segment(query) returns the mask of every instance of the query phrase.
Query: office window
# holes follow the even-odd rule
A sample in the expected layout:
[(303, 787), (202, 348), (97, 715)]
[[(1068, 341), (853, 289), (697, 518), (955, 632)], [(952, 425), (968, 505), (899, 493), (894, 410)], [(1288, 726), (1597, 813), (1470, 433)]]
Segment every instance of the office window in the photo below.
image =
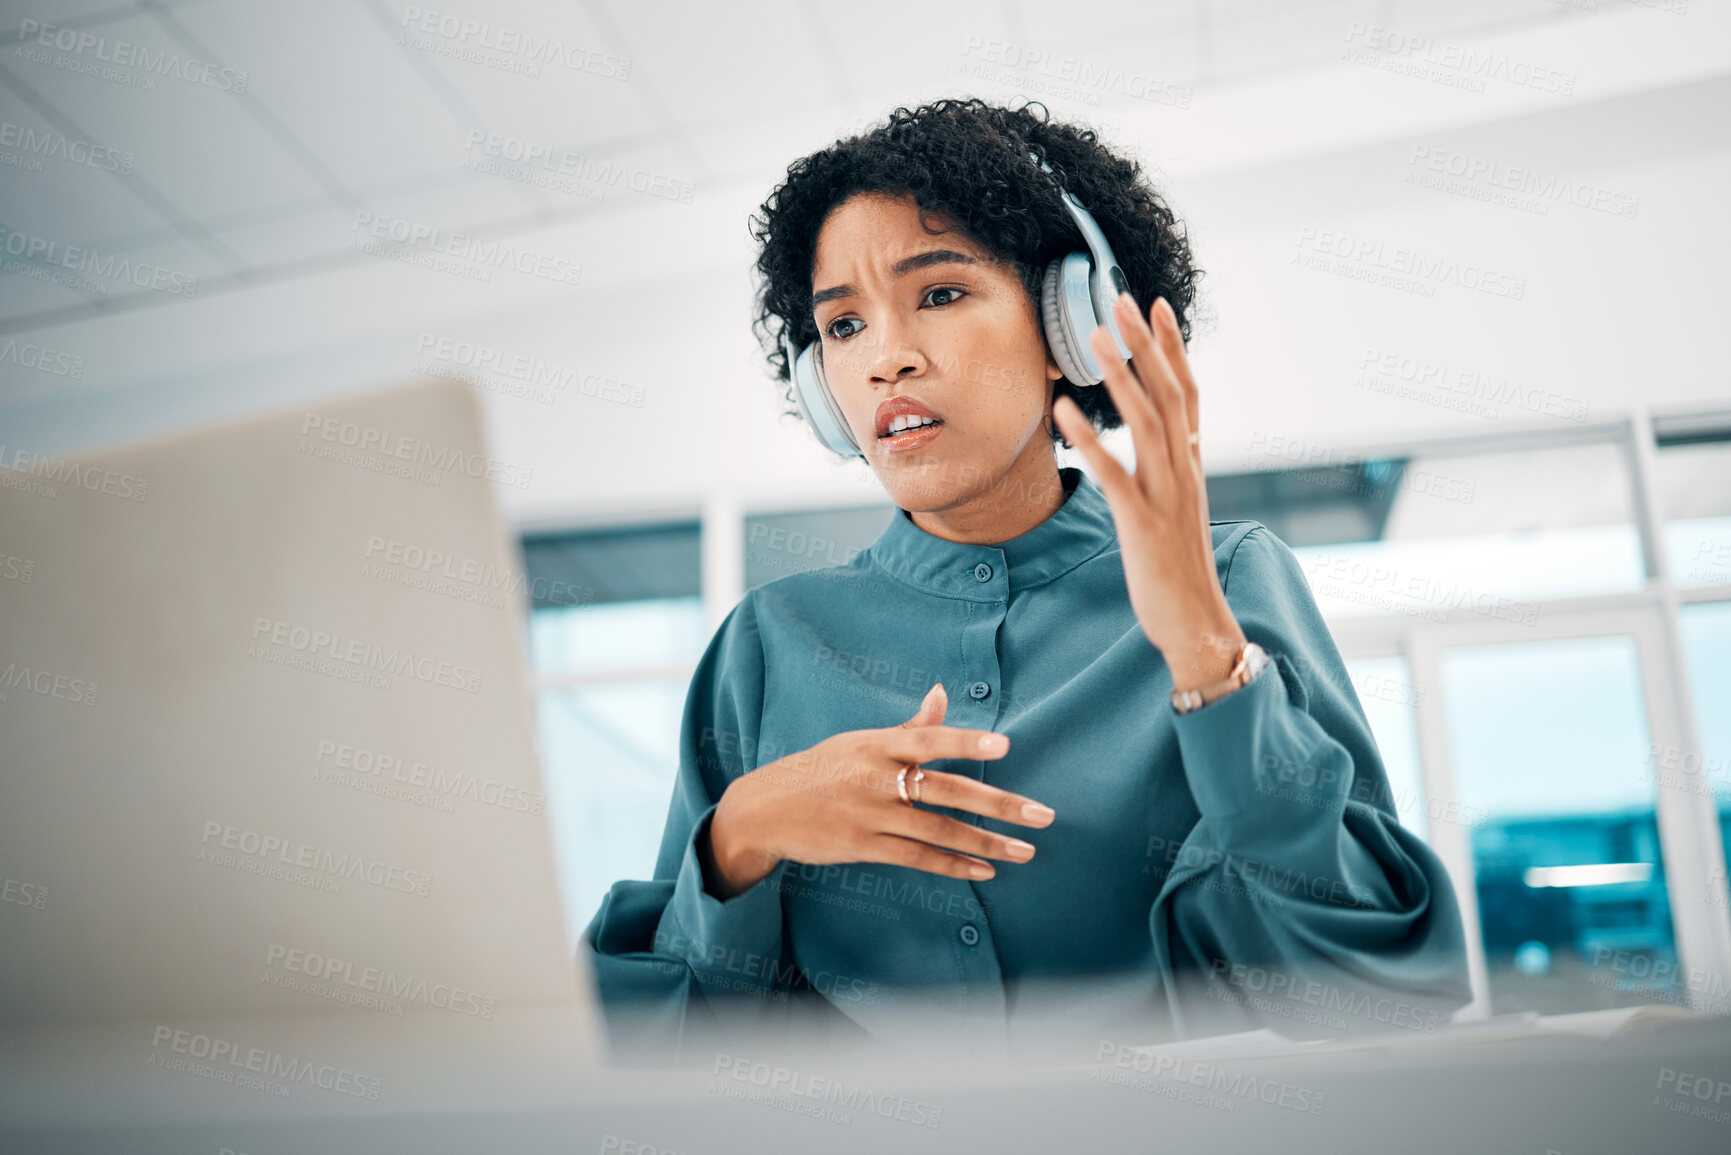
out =
[[(1477, 977), (1473, 1015), (1525, 1010), (1563, 1012), (1640, 1003), (1689, 1003), (1702, 992), (1676, 980), (1707, 967), (1709, 992), (1731, 975), (1712, 951), (1692, 884), (1685, 908), (1667, 886), (1656, 808), (1658, 782), (1682, 770), (1682, 786), (1713, 801), (1722, 836), (1731, 836), (1731, 665), (1722, 660), (1731, 636), (1731, 411), (1667, 413), (1561, 436), (1540, 429), (1449, 439), (1377, 459), (1350, 459), (1287, 440), (1265, 446), (1272, 470), (1207, 479), (1213, 516), (1261, 520), (1290, 544), (1339, 643), (1389, 772), (1391, 792), (1402, 823), (1436, 847), (1462, 897), (1480, 908), (1467, 930)], [(1657, 749), (1650, 740), (1644, 693), (1691, 697), (1700, 742), (1691, 750)], [(1710, 923), (1731, 916), (1731, 878), (1685, 839), (1669, 845), (1674, 870), (1709, 882)], [(1651, 579), (1641, 545), (1644, 526), (1661, 551), (1681, 604), (1642, 593)], [(1652, 648), (1676, 612), (1688, 668), (1677, 672)], [(1678, 958), (1677, 927), (1688, 928), (1699, 958)], [(1650, 507), (1635, 496), (1651, 492), (1660, 520), (1648, 527)], [(1417, 710), (1397, 709), (1387, 698), (1410, 695)]]
[(1320, 608), (1330, 617), (1399, 613), (1421, 622), (1441, 619), (1445, 612), (1494, 618), (1532, 616), (1541, 598), (1606, 593), (1640, 587), (1644, 573), (1624, 452), (1611, 442), (1544, 449), (1403, 458), (1223, 476), (1209, 481), (1210, 511), (1216, 519), (1245, 517), (1263, 521), (1295, 550)]
[(1634, 637), (1616, 635), (1541, 642), (1451, 647), (1441, 655), (1440, 677), (1458, 801), (1485, 819), (1471, 830), (1471, 849), (1493, 1013), (1524, 1011), (1559, 1013), (1642, 1003), (1682, 1001), (1675, 978), (1677, 958), (1655, 817), (1653, 781), (1644, 772), (1649, 744)]
[(652, 877), (677, 765), (682, 712), (692, 670), (710, 636), (700, 592), (701, 548), (697, 523), (543, 536), (525, 540), (524, 551), (534, 602), (528, 627), (536, 691), (536, 723), (568, 938), (573, 946), (610, 886), (619, 879)]
[(848, 564), (858, 552), (872, 544), (889, 524), (892, 515), (898, 513), (894, 505), (883, 504), (858, 508), (814, 510), (752, 515), (745, 518), (745, 589), (751, 589), (789, 574)]
[[(1715, 799), (1721, 831), (1731, 858), (1731, 660), (1731, 600), (1683, 607), (1679, 618), (1690, 681), (1696, 726), (1701, 748), (1697, 751), (1653, 751), (1654, 772), (1678, 774), (1687, 789), (1707, 792)], [(1711, 890), (1716, 902), (1731, 908), (1731, 888), (1724, 874), (1718, 875)]]
[(1655, 459), (1659, 500), (1664, 517), (1663, 539), (1674, 584), (1681, 588), (1731, 585), (1731, 441), (1724, 432), (1690, 430), (1686, 425), (1666, 430), (1662, 423), (1657, 430), (1658, 449)]
[[(1654, 428), (1657, 449), (1654, 460), (1658, 502), (1664, 520), (1661, 533), (1673, 583), (1680, 589), (1706, 590), (1731, 586), (1731, 414), (1720, 412), (1655, 418)], [(1731, 640), (1731, 601), (1704, 601), (1680, 607), (1679, 622), (1700, 749), (1690, 750), (1652, 749), (1653, 774), (1673, 777), (1683, 789), (1713, 798), (1723, 839), (1731, 849), (1731, 664), (1725, 660)], [(1725, 872), (1716, 866), (1709, 868), (1710, 892), (1721, 910), (1731, 909), (1731, 892)]]
[(1430, 819), (1459, 821), (1458, 813), (1447, 808), (1444, 801), (1426, 795), (1422, 777), (1415, 713), (1424, 692), (1413, 684), (1407, 661), (1397, 657), (1350, 659), (1345, 663), (1354, 689), (1364, 709), (1387, 774), (1390, 802), (1404, 827), (1424, 839)]

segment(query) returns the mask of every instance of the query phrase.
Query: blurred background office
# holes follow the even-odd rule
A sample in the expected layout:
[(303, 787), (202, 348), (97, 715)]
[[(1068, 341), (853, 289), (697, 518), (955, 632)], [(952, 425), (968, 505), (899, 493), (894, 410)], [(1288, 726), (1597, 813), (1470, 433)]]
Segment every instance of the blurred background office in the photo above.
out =
[[(521, 600), (547, 794), (572, 942), (613, 879), (650, 875), (673, 777), (685, 686), (711, 631), (748, 588), (806, 568), (846, 563), (893, 514), (867, 465), (830, 458), (785, 407), (749, 330), (753, 213), (795, 158), (940, 95), (1038, 101), (1141, 160), (1188, 227), (1205, 278), (1192, 355), (1202, 388), (1202, 445), (1214, 518), (1264, 521), (1298, 553), (1386, 757), (1400, 820), (1443, 855), (1468, 915), (1477, 996), (1469, 1015), (1666, 1002), (1731, 1008), (1731, 913), (1723, 843), (1731, 822), (1731, 395), (1722, 358), (1731, 246), (1731, 13), (1701, 0), (1140, 0), (1134, 3), (872, 4), (326, 0), (22, 0), (0, 29), (0, 467), (434, 375), (471, 381), (484, 400), (501, 502), (522, 540), (523, 580), (485, 591), (428, 569), (433, 592)], [(380, 543), (394, 566), (431, 567), (414, 543)]]

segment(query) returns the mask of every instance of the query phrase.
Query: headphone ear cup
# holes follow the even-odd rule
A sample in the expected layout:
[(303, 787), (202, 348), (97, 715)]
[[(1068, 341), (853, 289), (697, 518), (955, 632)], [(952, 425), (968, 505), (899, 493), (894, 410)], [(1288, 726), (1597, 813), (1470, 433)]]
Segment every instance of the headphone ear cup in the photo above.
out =
[(1072, 254), (1049, 263), (1043, 279), (1041, 299), (1041, 318), (1049, 349), (1065, 378), (1078, 387), (1097, 385), (1102, 379), (1089, 372), (1090, 359), (1086, 357), (1077, 340), (1087, 338), (1075, 325), (1078, 285), (1082, 301), (1087, 302), (1087, 333), (1095, 327), (1092, 303), (1088, 293), (1089, 260), (1086, 254)]
[(802, 416), (822, 445), (840, 456), (865, 458), (855, 441), (845, 417), (830, 390), (823, 372), (819, 345), (814, 341), (789, 359), (794, 396)]

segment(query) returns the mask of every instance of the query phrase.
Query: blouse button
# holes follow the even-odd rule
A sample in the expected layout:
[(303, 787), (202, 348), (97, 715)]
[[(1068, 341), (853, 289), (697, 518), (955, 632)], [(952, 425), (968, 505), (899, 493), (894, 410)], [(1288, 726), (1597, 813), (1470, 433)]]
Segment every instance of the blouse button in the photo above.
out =
[(971, 924), (967, 924), (960, 928), (959, 935), (961, 940), (966, 946), (973, 947), (978, 943), (980, 936), (976, 927)]
[(988, 563), (980, 562), (974, 568), (973, 574), (979, 582), (984, 583), (990, 581), (993, 575), (993, 568)]
[(971, 697), (976, 700), (982, 700), (989, 696), (991, 692), (991, 688), (988, 682), (979, 681), (972, 684), (969, 688), (969, 692)]

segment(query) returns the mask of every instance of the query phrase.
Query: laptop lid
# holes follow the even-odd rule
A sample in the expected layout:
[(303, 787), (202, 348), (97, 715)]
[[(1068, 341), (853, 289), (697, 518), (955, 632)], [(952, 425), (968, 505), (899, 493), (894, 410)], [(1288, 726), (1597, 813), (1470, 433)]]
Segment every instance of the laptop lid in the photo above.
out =
[[(146, 1096), (170, 1084), (231, 1097), (234, 1070), (290, 1089), (280, 1100), (365, 1102), (371, 1082), (331, 1092), (303, 1068), (333, 1066), (390, 1088), (387, 1068), (415, 1056), (414, 1096), (485, 1094), (487, 1054), (535, 1053), (547, 1079), (594, 1067), (601, 1055), (600, 1020), (583, 958), (568, 954), (537, 761), (523, 651), (523, 580), (494, 492), (531, 474), (490, 455), (473, 391), (437, 380), (66, 458), (43, 459), (16, 445), (0, 446), (0, 1024), (13, 1040), (84, 1037), (86, 1056), (142, 1077)], [(9, 1064), (8, 1075), (49, 1075), (34, 1062)], [(431, 1062), (441, 1047), (479, 1059)]]

